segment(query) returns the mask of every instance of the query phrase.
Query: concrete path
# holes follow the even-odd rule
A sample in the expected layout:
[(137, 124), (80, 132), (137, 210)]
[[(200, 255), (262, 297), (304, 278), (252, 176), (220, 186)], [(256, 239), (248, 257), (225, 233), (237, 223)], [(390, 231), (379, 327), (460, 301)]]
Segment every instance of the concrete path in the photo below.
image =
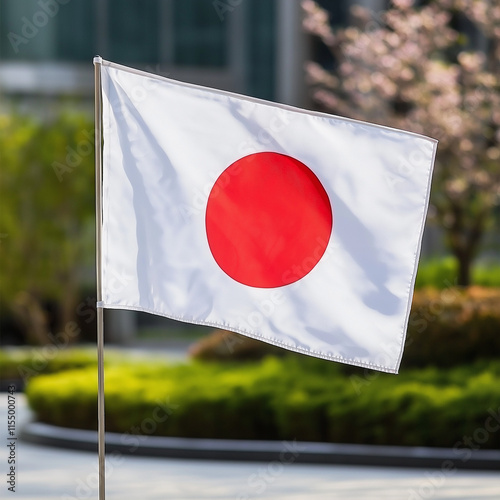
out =
[[(449, 500), (500, 500), (500, 474), (495, 472), (456, 471), (323, 465), (303, 465), (274, 461), (269, 463), (219, 462), (136, 457), (115, 455), (108, 456), (106, 498), (119, 500), (256, 499), (329, 500), (343, 499), (396, 500), (444, 499)], [(9, 455), (11, 439), (8, 435), (7, 422), (8, 394), (0, 393), (0, 433), (3, 443), (0, 459), (0, 498), (22, 500), (48, 499), (53, 500), (97, 499), (97, 456), (92, 453), (71, 451), (33, 445), (20, 441), (15, 443), (15, 493), (8, 490)], [(20, 426), (30, 418), (23, 395), (16, 394), (16, 435)]]

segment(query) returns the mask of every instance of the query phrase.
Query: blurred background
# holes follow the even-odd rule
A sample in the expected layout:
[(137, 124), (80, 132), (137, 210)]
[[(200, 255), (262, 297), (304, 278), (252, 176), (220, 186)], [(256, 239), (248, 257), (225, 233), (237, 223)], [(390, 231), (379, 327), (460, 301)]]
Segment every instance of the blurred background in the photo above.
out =
[[(430, 208), (401, 375), (396, 378), (285, 353), (256, 341), (135, 312), (106, 310), (106, 344), (115, 348), (108, 360), (109, 429), (125, 433), (152, 412), (151, 395), (143, 394), (133, 381), (147, 377), (155, 397), (169, 396), (182, 408), (153, 431), (159, 435), (277, 439), (441, 446), (451, 447), (484, 426), (489, 412), (500, 406), (500, 234), (500, 2), (487, 0), (386, 1), (382, 0), (164, 0), (0, 0), (0, 282), (1, 376), (4, 387), (13, 381), (25, 390), (39, 420), (64, 426), (95, 428), (95, 312), (93, 58), (97, 53), (105, 59), (172, 78), (423, 133), (440, 140)], [(477, 447), (500, 448), (500, 433), (490, 432), (474, 442)], [(124, 392), (134, 395), (134, 411)], [(143, 357), (155, 356), (145, 369)]]
[[(5, 0), (0, 3), (0, 84), (5, 123), (2, 131), (5, 138), (3, 155), (12, 154), (12, 160), (4, 173), (3, 189), (14, 199), (2, 198), (12, 220), (2, 222), (4, 268), (9, 270), (2, 282), (3, 322), (9, 321), (2, 336), (4, 343), (43, 341), (43, 334), (36, 331), (41, 325), (30, 325), (31, 333), (10, 322), (14, 297), (20, 293), (22, 323), (36, 321), (27, 310), (40, 301), (42, 308), (36, 314), (49, 316), (46, 321), (55, 329), (74, 317), (78, 302), (88, 295), (94, 298), (92, 177), (93, 159), (93, 133), (92, 114), (94, 94), (92, 57), (98, 53), (106, 59), (181, 80), (302, 106), (309, 102), (304, 70), (307, 53), (307, 38), (302, 29), (302, 10), (299, 2), (265, 0), (220, 2), (201, 0), (115, 0), (27, 1)], [(110, 312), (107, 324), (108, 339), (123, 343), (141, 332), (144, 322), (160, 326), (163, 321), (134, 314)], [(336, 16), (343, 19), (346, 13), (330, 2)], [(26, 144), (33, 144), (33, 156), (27, 161)], [(81, 334), (90, 341), (94, 326)], [(25, 252), (38, 257), (26, 259)], [(28, 269), (27, 262), (37, 268)], [(14, 256), (20, 267), (15, 268)]]

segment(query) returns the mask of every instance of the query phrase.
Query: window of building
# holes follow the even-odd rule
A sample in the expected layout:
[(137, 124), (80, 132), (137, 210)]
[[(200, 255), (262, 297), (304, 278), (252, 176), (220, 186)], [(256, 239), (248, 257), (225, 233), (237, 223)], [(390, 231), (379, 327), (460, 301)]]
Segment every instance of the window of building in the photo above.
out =
[[(225, 67), (228, 63), (228, 22), (221, 22), (211, 2), (204, 0), (81, 0), (72, 0), (66, 4), (52, 3), (40, 3), (36, 0), (1, 0), (0, 5), (0, 32), (6, 36), (0, 37), (0, 58), (4, 60), (88, 62), (97, 53), (108, 59), (123, 63), (162, 63), (170, 65), (208, 67)], [(43, 8), (41, 4), (53, 6)]]
[[(36, 91), (39, 72), (34, 62), (51, 62), (67, 64), (65, 71), (77, 71), (74, 65), (88, 66), (96, 54), (114, 62), (155, 71), (159, 65), (174, 77), (273, 100), (275, 92), (277, 29), (276, 0), (245, 0), (237, 4), (228, 3), (223, 20), (212, 0), (70, 0), (64, 3), (35, 0), (0, 0), (0, 62), (24, 62), (29, 69), (32, 83), (23, 86), (24, 92), (31, 88)], [(54, 87), (54, 93), (60, 88), (70, 92), (72, 84), (68, 78)], [(16, 76), (15, 69), (10, 65), (9, 88), (13, 88)]]

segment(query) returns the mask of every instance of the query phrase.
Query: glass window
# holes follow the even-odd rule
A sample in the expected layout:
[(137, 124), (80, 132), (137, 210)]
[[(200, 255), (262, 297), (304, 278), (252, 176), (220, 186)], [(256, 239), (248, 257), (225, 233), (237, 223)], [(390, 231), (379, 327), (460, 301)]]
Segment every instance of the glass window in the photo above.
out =
[(38, 0), (1, 0), (0, 5), (0, 56), (3, 59), (30, 60), (55, 60), (88, 61), (94, 54), (94, 2), (87, 0), (73, 0), (64, 5), (57, 2), (45, 2)]
[(248, 79), (246, 91), (251, 95), (257, 97), (272, 100), (274, 97), (275, 73), (276, 21), (275, 2), (267, 0), (252, 0), (251, 5), (246, 4), (247, 6), (245, 13), (247, 40), (247, 75)]
[(337, 27), (346, 25), (348, 21), (349, 17), (349, 12), (351, 5), (351, 0), (316, 0), (319, 5), (323, 8), (328, 11), (330, 17), (330, 21), (333, 26)]
[(95, 3), (90, 0), (73, 0), (65, 5), (61, 5), (55, 26), (57, 41), (55, 56), (59, 60), (84, 62), (88, 63), (96, 54), (96, 33), (94, 20), (95, 18)]
[(136, 0), (108, 0), (107, 17), (108, 21), (107, 44), (108, 54), (103, 54), (103, 57), (119, 62), (132, 63), (157, 63), (159, 59), (159, 2), (155, 0), (146, 1)]
[(227, 22), (221, 22), (211, 1), (201, 0), (175, 0), (173, 14), (175, 35), (174, 39), (174, 64), (184, 66), (221, 67), (227, 65)]
[[(22, 2), (15, 0), (0, 0), (0, 54), (3, 59), (34, 60), (46, 59), (52, 55), (56, 46), (55, 27), (56, 15), (51, 16), (40, 8), (36, 0), (26, 0)], [(60, 11), (62, 7), (58, 5)]]
[(65, 4), (41, 0), (0, 0), (0, 55), (1, 59), (38, 60), (88, 61), (99, 51), (107, 59), (130, 64), (137, 63), (164, 63), (185, 66), (212, 67), (224, 67), (228, 65), (228, 22), (221, 22), (211, 0), (73, 0)]

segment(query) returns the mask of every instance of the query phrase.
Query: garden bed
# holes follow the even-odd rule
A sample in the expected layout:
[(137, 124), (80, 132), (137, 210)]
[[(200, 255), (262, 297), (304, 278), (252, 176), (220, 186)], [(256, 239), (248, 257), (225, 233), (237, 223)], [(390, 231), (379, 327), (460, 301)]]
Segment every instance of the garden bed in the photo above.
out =
[[(471, 442), (481, 449), (500, 449), (500, 362), (486, 361), (446, 370), (433, 368), (405, 371), (398, 376), (362, 370), (345, 370), (341, 365), (299, 356), (290, 356), (283, 359), (270, 358), (254, 363), (193, 363), (172, 366), (160, 363), (128, 363), (106, 367), (106, 427), (109, 432), (180, 437), (285, 440), (417, 446), (470, 447)], [(91, 367), (32, 378), (26, 389), (28, 400), (40, 421), (59, 426), (95, 430), (97, 423), (97, 385), (95, 368)]]

